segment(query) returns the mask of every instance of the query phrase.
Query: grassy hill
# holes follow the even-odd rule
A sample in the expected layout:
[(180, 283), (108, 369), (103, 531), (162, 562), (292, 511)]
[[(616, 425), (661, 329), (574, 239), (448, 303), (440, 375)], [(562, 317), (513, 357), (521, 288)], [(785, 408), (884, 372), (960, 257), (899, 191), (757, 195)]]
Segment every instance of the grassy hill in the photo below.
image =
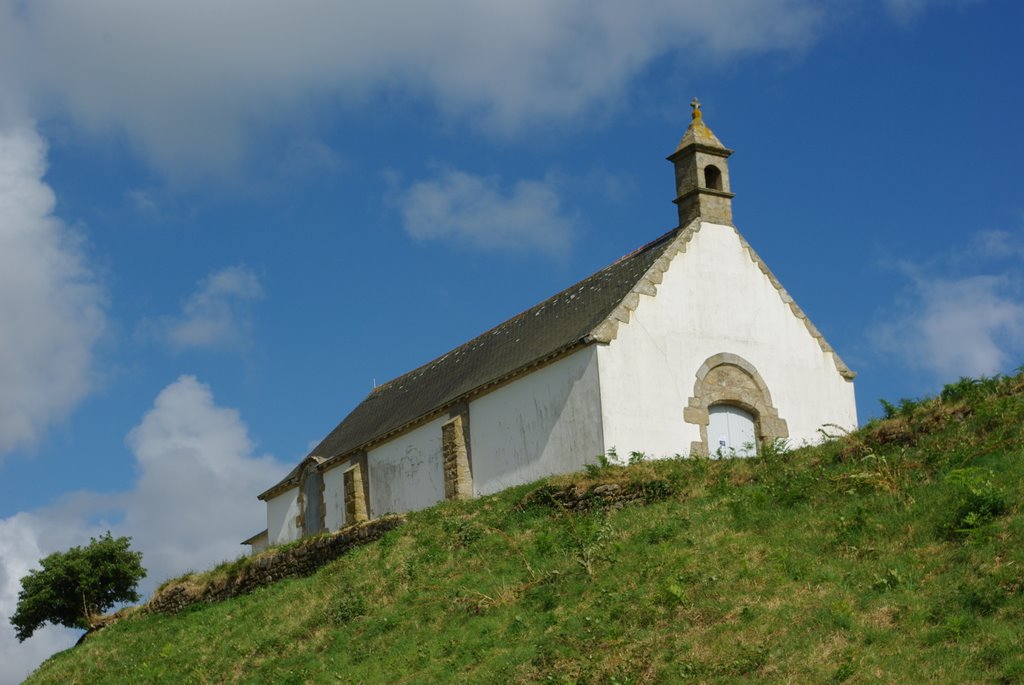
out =
[[(886, 418), (810, 449), (768, 449), (761, 458), (744, 460), (675, 459), (621, 467), (607, 465), (468, 502), (449, 502), (409, 516), (408, 524), (301, 579), (284, 581), (231, 601), (195, 607), (175, 616), (134, 614), (43, 664), (28, 683), (389, 683), (470, 682), (490, 683), (809, 682), (819, 683), (1024, 682), (1024, 375), (950, 384), (938, 398), (886, 406)], [(609, 509), (596, 494), (589, 508), (570, 511), (558, 500), (567, 485), (585, 493), (608, 483), (641, 494), (644, 502)], [(192, 580), (212, 583), (229, 565)]]

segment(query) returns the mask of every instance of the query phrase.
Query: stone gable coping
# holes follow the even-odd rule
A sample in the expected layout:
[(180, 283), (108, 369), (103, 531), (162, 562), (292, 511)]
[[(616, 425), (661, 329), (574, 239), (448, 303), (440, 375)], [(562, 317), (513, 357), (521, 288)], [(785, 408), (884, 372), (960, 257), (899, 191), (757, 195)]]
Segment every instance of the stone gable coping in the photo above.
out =
[[(688, 243), (701, 228), (702, 219), (698, 216), (684, 228), (660, 257), (653, 264), (622, 301), (603, 322), (593, 329), (588, 337), (588, 342), (609, 343), (616, 338), (619, 324), (628, 324), (631, 314), (639, 304), (639, 295), (655, 296), (665, 273), (675, 256), (684, 253)], [(729, 226), (735, 233), (749, 258), (768, 279), (795, 316), (802, 321), (810, 334), (818, 343), (823, 352), (831, 356), (838, 372), (844, 379), (852, 381), (857, 375), (844, 362), (789, 294), (767, 265), (734, 226)]]
[(782, 285), (767, 265), (734, 226), (732, 227), (751, 260), (755, 263), (779, 293), (780, 296), (798, 319), (802, 320), (808, 331), (817, 342), (824, 353), (831, 355), (837, 370), (844, 379), (851, 381), (858, 375), (844, 363), (838, 354), (830, 345), (824, 337)]
[(636, 309), (640, 301), (640, 295), (657, 296), (657, 287), (663, 280), (663, 275), (676, 255), (684, 253), (688, 244), (701, 225), (701, 219), (697, 217), (681, 230), (664, 252), (638, 281), (626, 296), (599, 325), (592, 329), (585, 342), (609, 343), (616, 338), (619, 324), (629, 322), (631, 313)]

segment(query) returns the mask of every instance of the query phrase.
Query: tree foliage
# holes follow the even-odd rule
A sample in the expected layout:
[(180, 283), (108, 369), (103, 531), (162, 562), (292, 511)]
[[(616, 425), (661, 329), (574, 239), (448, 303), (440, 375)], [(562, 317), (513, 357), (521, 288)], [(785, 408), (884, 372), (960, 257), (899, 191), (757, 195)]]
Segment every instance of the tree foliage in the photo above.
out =
[(74, 628), (88, 629), (92, 620), (119, 602), (135, 602), (140, 598), (135, 586), (147, 574), (141, 563), (142, 553), (130, 550), (131, 537), (112, 537), (109, 531), (104, 535), (92, 539), (89, 545), (51, 554), (40, 561), (41, 569), (31, 571), (21, 579), (22, 589), (19, 594), (16, 610), (10, 621), (17, 631), (18, 641), (24, 641), (46, 622)]

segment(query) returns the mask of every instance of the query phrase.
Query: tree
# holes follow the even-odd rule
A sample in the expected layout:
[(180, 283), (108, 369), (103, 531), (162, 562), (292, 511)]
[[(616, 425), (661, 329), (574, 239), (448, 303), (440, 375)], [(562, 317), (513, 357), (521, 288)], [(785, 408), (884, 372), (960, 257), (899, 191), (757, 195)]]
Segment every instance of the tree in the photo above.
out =
[(142, 553), (129, 550), (131, 537), (113, 538), (109, 531), (105, 535), (93, 539), (86, 547), (74, 547), (65, 552), (56, 552), (40, 560), (41, 570), (33, 570), (21, 580), (22, 589), (19, 594), (16, 610), (10, 621), (17, 630), (16, 636), (22, 643), (46, 622), (74, 628), (88, 629), (93, 619), (120, 602), (137, 602), (140, 598), (135, 586), (147, 574), (141, 563)]

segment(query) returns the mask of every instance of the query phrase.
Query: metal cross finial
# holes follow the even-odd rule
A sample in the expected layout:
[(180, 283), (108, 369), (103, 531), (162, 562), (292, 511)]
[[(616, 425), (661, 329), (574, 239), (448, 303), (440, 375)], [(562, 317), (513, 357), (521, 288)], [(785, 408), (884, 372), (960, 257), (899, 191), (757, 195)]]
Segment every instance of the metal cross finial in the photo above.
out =
[(689, 105), (693, 108), (692, 117), (694, 119), (698, 119), (702, 117), (701, 106), (699, 101), (695, 96)]

